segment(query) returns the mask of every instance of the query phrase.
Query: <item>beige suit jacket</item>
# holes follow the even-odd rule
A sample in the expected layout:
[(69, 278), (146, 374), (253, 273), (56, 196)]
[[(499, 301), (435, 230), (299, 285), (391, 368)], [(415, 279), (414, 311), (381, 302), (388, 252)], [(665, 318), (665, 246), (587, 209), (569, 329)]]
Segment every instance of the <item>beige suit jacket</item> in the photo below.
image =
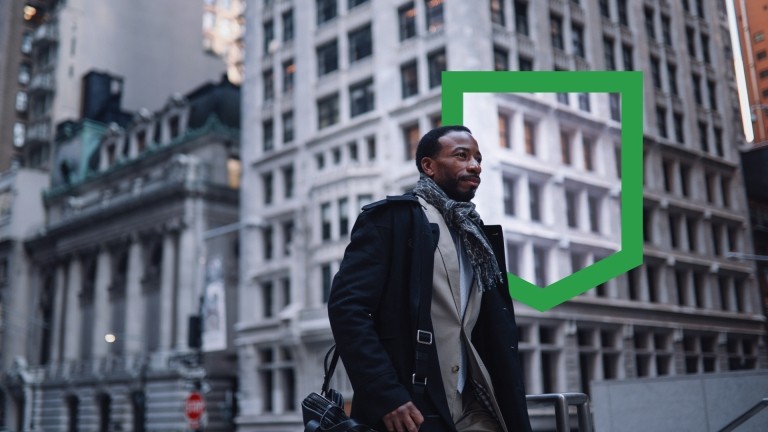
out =
[[(478, 289), (476, 281), (473, 281), (466, 310), (463, 319), (460, 314), (461, 307), (460, 288), (461, 279), (459, 258), (452, 235), (439, 211), (420, 197), (418, 198), (429, 222), (437, 224), (440, 231), (439, 241), (434, 256), (433, 289), (432, 293), (431, 316), (438, 359), (447, 400), (452, 417), (456, 422), (461, 416), (463, 411), (461, 398), (457, 390), (459, 373), (461, 362), (461, 340), (467, 349), (467, 364), (462, 366), (468, 368), (466, 391), (471, 391), (471, 380), (476, 380), (493, 395), (493, 388), (488, 372), (470, 340), (480, 310), (482, 295)], [(503, 418), (494, 397), (492, 403), (498, 419)], [(501, 421), (502, 428), (507, 431), (503, 421)]]

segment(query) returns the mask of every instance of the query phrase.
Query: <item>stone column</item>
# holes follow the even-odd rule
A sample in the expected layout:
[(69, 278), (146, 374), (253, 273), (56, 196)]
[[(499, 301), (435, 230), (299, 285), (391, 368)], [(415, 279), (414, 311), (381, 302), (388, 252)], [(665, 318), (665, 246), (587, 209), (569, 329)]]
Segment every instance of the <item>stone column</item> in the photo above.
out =
[(54, 292), (53, 320), (52, 324), (53, 328), (51, 334), (52, 338), (51, 343), (51, 363), (56, 363), (64, 357), (64, 347), (63, 340), (65, 333), (63, 329), (65, 323), (64, 318), (66, 317), (65, 308), (66, 302), (65, 297), (67, 293), (67, 267), (68, 263), (60, 263), (56, 266), (54, 280), (55, 287)]
[(91, 334), (93, 347), (92, 352), (94, 358), (99, 358), (105, 356), (109, 351), (109, 347), (104, 337), (107, 333), (111, 332), (109, 289), (112, 277), (112, 273), (110, 251), (103, 249), (98, 252), (97, 259), (96, 277), (94, 289), (93, 312), (93, 331)]
[(179, 251), (177, 263), (178, 267), (178, 279), (176, 296), (174, 300), (177, 307), (175, 316), (176, 324), (175, 349), (182, 350), (187, 350), (187, 333), (189, 316), (198, 314), (199, 306), (200, 287), (205, 270), (200, 271), (201, 264), (198, 255), (200, 248), (194, 229), (185, 229), (178, 234), (178, 247)]
[(76, 256), (69, 262), (69, 266), (67, 286), (65, 302), (63, 309), (65, 312), (63, 334), (64, 343), (63, 359), (68, 360), (74, 360), (79, 357), (80, 315), (79, 294), (82, 288), (82, 262), (80, 258)]
[[(160, 350), (165, 351), (169, 350), (173, 345), (174, 320), (176, 308), (174, 303), (176, 286), (175, 275), (176, 271), (175, 267), (177, 251), (173, 236), (165, 234), (163, 237), (163, 249), (162, 266), (160, 278), (160, 316), (158, 320), (160, 327)], [(191, 267), (188, 271), (195, 272)]]
[(126, 278), (126, 283), (125, 306), (126, 310), (125, 315), (126, 320), (125, 327), (126, 338), (125, 339), (125, 347), (126, 353), (131, 354), (138, 353), (144, 350), (145, 341), (143, 340), (145, 321), (141, 283), (141, 278), (144, 273), (144, 263), (141, 251), (141, 244), (135, 237), (131, 242), (128, 249), (128, 266)]

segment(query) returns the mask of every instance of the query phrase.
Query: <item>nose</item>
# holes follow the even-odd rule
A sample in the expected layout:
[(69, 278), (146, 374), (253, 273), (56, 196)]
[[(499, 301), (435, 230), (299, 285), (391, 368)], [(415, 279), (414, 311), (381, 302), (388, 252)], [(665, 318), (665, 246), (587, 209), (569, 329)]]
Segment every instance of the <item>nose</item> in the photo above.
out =
[(482, 170), (480, 163), (476, 158), (471, 158), (468, 165), (467, 170), (471, 172), (479, 175)]

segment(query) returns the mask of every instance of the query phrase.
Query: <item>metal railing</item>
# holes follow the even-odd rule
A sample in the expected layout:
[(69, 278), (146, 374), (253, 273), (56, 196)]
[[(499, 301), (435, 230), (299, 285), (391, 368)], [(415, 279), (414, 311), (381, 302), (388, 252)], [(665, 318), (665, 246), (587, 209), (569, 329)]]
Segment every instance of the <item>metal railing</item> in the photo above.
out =
[(768, 406), (768, 397), (764, 398), (748, 410), (732, 421), (723, 428), (718, 431), (720, 432), (729, 432), (735, 430), (739, 426), (757, 414)]
[(577, 407), (577, 414), (578, 418), (579, 432), (593, 432), (592, 426), (591, 415), (589, 405), (589, 397), (583, 393), (554, 393), (548, 394), (527, 395), (526, 400), (529, 405), (554, 405), (555, 410), (556, 432), (570, 432), (568, 407), (572, 405)]

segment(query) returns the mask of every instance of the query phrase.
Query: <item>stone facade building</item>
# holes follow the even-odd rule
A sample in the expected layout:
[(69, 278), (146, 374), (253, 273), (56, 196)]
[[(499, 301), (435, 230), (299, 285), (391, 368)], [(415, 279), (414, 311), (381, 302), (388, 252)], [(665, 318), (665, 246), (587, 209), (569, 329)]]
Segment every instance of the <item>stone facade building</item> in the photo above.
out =
[[(644, 70), (644, 265), (543, 314), (520, 304), (516, 306), (528, 393), (589, 391), (591, 381), (713, 372), (766, 366), (764, 325), (752, 263), (728, 261), (726, 251), (752, 251), (743, 185), (738, 172), (738, 147), (744, 142), (738, 112), (728, 24), (723, 1), (613, 0), (548, 1), (316, 0), (310, 6), (298, 1), (257, 2), (247, 7), (243, 93), (243, 158), (242, 218), (258, 216), (266, 225), (260, 230), (243, 232), (241, 295), (237, 342), (240, 362), (240, 431), (295, 431), (301, 423), (299, 403), (303, 395), (320, 387), (322, 356), (332, 343), (325, 307), (329, 289), (361, 205), (408, 190), (418, 180), (412, 154), (421, 135), (440, 122), (441, 70)], [(617, 94), (482, 94), (466, 98), (465, 122), (474, 132), (484, 154), (483, 184), (475, 200), (486, 223), (502, 223), (507, 243), (508, 270), (543, 287), (619, 249), (621, 113)], [(536, 428), (547, 429), (547, 413), (532, 411)], [(342, 371), (334, 384), (353, 397)]]
[[(207, 430), (231, 431), (236, 381), (231, 332), (217, 351), (204, 354), (201, 366), (195, 347), (189, 348), (189, 317), (203, 311), (200, 298), (209, 279), (204, 269), (207, 256), (218, 263), (225, 304), (218, 316), (229, 329), (234, 323), (233, 309), (237, 303), (238, 234), (232, 230), (213, 237), (209, 230), (238, 221), (239, 183), (239, 89), (225, 81), (202, 86), (185, 95), (172, 95), (157, 113), (143, 110), (125, 118), (123, 111), (106, 116), (110, 108), (91, 110), (86, 100), (86, 111), (101, 114), (58, 126), (50, 186), (44, 193), (46, 220), (42, 229), (24, 243), (31, 261), (29, 289), (36, 294), (29, 308), (45, 324), (28, 332), (34, 345), (27, 352), (29, 382), (23, 383), (30, 415), (23, 430), (101, 430), (161, 431), (187, 430), (183, 403), (190, 391), (199, 387), (207, 400)], [(92, 83), (118, 79), (100, 74)], [(118, 119), (108, 124), (103, 118)]]

